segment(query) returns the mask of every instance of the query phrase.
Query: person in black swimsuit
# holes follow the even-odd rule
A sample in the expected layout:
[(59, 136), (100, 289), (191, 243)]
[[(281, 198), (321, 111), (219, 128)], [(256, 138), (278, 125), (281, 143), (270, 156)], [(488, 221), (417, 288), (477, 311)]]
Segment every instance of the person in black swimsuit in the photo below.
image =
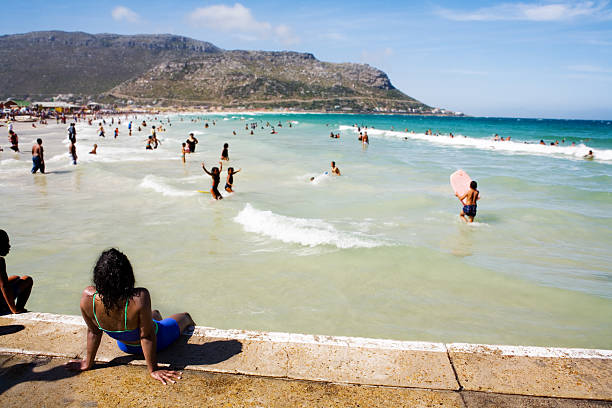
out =
[(218, 192), (218, 188), (220, 181), (220, 173), (222, 169), (222, 162), (219, 162), (221, 168), (213, 167), (210, 173), (205, 167), (204, 161), (202, 163), (202, 167), (205, 173), (211, 176), (212, 180), (211, 194), (216, 201), (223, 198), (219, 191)]
[(233, 178), (234, 174), (236, 174), (242, 170), (240, 169), (236, 171), (235, 172), (233, 167), (229, 167), (227, 173), (228, 174), (226, 183), (225, 188), (226, 192), (232, 193), (234, 192), (232, 188), (233, 184)]
[(196, 144), (198, 144), (198, 142), (197, 138), (195, 138), (193, 133), (191, 133), (190, 132), (189, 137), (186, 141), (186, 142), (189, 147), (189, 153), (194, 153), (196, 148)]

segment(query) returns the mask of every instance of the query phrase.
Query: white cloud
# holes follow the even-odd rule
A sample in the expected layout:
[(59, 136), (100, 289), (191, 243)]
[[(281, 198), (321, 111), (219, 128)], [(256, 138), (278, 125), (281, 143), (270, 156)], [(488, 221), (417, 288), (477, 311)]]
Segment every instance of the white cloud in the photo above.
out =
[(499, 5), (481, 8), (471, 11), (458, 11), (442, 8), (437, 9), (436, 13), (442, 17), (450, 20), (461, 21), (494, 21), (503, 20), (546, 21), (559, 21), (568, 20), (580, 17), (594, 17), (600, 19), (609, 19), (612, 15), (612, 11), (607, 8), (610, 0), (603, 0), (601, 1), (564, 1), (529, 3), (504, 3)]
[(188, 17), (189, 22), (194, 26), (199, 27), (205, 27), (213, 30), (230, 33), (237, 38), (249, 41), (262, 40), (271, 38), (285, 45), (295, 44), (299, 42), (299, 38), (293, 34), (292, 30), (286, 25), (282, 24), (278, 25), (274, 25), (266, 21), (259, 21), (253, 16), (252, 11), (238, 2), (232, 6), (220, 4), (195, 9)]
[(141, 17), (137, 13), (130, 9), (126, 7), (122, 6), (118, 6), (113, 9), (111, 13), (114, 20), (119, 21), (125, 21), (135, 23), (139, 21)]

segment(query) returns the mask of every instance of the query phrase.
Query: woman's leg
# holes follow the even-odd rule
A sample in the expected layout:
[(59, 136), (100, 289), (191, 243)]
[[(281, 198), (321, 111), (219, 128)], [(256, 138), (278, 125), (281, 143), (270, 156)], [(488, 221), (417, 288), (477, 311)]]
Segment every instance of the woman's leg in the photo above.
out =
[(189, 314), (190, 313), (183, 313), (175, 314), (168, 317), (176, 321), (180, 329), (181, 334), (187, 327), (191, 326), (195, 326), (195, 323)]
[(15, 293), (13, 293), (14, 300), (17, 310), (25, 309), (25, 305), (30, 296), (33, 284), (33, 279), (29, 276), (14, 276), (16, 275), (8, 277), (9, 285), (14, 288)]

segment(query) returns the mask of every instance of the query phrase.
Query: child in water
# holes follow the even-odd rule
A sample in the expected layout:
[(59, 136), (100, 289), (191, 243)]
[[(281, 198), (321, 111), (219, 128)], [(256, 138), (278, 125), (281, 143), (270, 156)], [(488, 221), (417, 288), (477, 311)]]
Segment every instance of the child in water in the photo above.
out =
[(205, 168), (205, 164), (206, 163), (202, 162), (202, 167), (205, 173), (211, 176), (212, 180), (211, 194), (215, 200), (219, 200), (223, 198), (218, 189), (219, 184), (220, 180), (220, 173), (222, 170), (222, 163), (223, 162), (219, 161), (220, 167), (221, 168), (213, 167), (210, 172)]
[(227, 192), (232, 193), (234, 192), (232, 188), (233, 184), (233, 176), (239, 172), (241, 171), (241, 169), (234, 171), (234, 167), (229, 167), (227, 173), (227, 178), (226, 182), (225, 189)]
[[(476, 181), (471, 181), (470, 185), (470, 189), (461, 197), (457, 194), (456, 195), (459, 199), (463, 206), (460, 216), (465, 222), (472, 223), (476, 215), (477, 209), (477, 200), (480, 199)], [(465, 215), (469, 218), (466, 220)]]
[(186, 144), (184, 141), (182, 144), (182, 162), (185, 163), (185, 157), (187, 152), (186, 148)]
[(225, 143), (223, 147), (223, 149), (221, 155), (221, 160), (229, 161), (229, 157), (228, 148), (229, 147), (228, 143)]

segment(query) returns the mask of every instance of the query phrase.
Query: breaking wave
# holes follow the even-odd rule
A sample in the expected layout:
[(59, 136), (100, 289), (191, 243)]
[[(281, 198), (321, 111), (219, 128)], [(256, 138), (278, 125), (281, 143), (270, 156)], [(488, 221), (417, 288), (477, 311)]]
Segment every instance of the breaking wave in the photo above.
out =
[(276, 214), (270, 211), (257, 210), (248, 203), (233, 220), (242, 225), (245, 231), (260, 234), (287, 243), (295, 243), (306, 246), (313, 247), (321, 245), (331, 245), (341, 249), (352, 248), (371, 248), (386, 245), (385, 243), (361, 236), (357, 233), (352, 233), (339, 231), (332, 225), (320, 219), (307, 219), (290, 217)]

